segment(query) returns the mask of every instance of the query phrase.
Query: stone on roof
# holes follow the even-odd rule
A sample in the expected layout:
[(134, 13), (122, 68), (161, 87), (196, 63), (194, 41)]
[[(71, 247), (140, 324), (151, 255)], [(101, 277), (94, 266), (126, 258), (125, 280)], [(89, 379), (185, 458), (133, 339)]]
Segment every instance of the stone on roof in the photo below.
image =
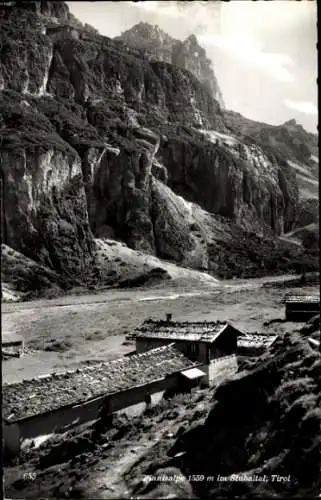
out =
[(7, 346), (8, 345), (19, 345), (23, 343), (23, 338), (20, 336), (14, 333), (3, 332), (2, 335), (1, 343), (3, 347)]
[(265, 348), (269, 347), (275, 342), (278, 337), (277, 335), (260, 333), (249, 333), (243, 335), (239, 337), (237, 343), (238, 347), (249, 347), (258, 348), (265, 347)]
[(136, 331), (136, 338), (152, 338), (167, 339), (175, 341), (175, 340), (196, 341), (210, 343), (214, 342), (227, 327), (230, 326), (227, 322), (185, 322), (163, 321), (157, 321), (148, 319)]
[(11, 415), (10, 422), (30, 417), (62, 407), (81, 403), (93, 398), (140, 386), (159, 379), (164, 378), (168, 375), (196, 366), (198, 364), (188, 359), (171, 344), (139, 354), (63, 373), (46, 375), (18, 383), (3, 385), (2, 398), (3, 418), (7, 419)]
[(285, 302), (288, 303), (314, 303), (320, 303), (320, 296), (316, 295), (289, 295), (285, 297)]

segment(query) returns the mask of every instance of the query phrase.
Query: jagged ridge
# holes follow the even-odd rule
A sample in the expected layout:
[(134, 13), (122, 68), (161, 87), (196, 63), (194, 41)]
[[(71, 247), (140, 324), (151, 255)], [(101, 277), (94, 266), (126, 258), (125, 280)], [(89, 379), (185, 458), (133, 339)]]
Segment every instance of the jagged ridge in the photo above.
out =
[(206, 56), (205, 50), (199, 45), (195, 35), (191, 35), (184, 41), (177, 40), (171, 37), (157, 26), (153, 26), (147, 23), (141, 22), (130, 29), (125, 31), (115, 39), (123, 42), (127, 45), (141, 50), (145, 56), (152, 61), (163, 61), (188, 70), (201, 82), (205, 84), (222, 108), (224, 107), (223, 97), (213, 70), (211, 62)]

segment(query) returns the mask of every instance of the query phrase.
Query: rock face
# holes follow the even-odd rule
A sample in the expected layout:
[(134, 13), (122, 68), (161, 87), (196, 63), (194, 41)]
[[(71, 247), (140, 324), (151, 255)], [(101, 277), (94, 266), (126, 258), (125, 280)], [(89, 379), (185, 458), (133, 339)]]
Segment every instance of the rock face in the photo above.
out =
[(7, 245), (19, 250), (35, 260), (39, 260), (52, 269), (67, 275), (85, 277), (91, 264), (92, 239), (87, 212), (85, 194), (82, 178), (81, 164), (78, 157), (49, 149), (43, 151), (30, 152), (25, 150), (8, 152), (4, 150), (1, 154), (2, 176), (3, 221), (4, 239)]
[(255, 229), (260, 234), (272, 232), (280, 234), (292, 227), (295, 219), (298, 196), (295, 174), (287, 167), (286, 162), (278, 163), (269, 159), (262, 149), (255, 145), (247, 146), (231, 137), (225, 136), (232, 141), (232, 147), (220, 145), (216, 135), (210, 132), (196, 136), (194, 142), (184, 137), (171, 137), (159, 151), (159, 155), (168, 172), (168, 185), (186, 199), (197, 203), (207, 211), (231, 218), (248, 230)]
[(104, 149), (98, 160), (94, 158), (94, 168), (89, 178), (86, 171), (87, 191), (87, 200), (92, 229), (97, 236), (107, 236), (111, 227), (115, 236), (125, 241), (133, 248), (154, 254), (155, 246), (153, 228), (150, 217), (151, 195), (150, 185), (151, 181), (151, 167), (157, 144), (148, 142), (156, 138), (149, 132), (142, 129), (134, 132), (141, 137), (135, 140), (136, 148), (133, 152), (108, 147)]
[(63, 275), (55, 272), (47, 267), (40, 264), (33, 260), (28, 258), (23, 254), (14, 250), (6, 245), (2, 244), (1, 249), (1, 264), (2, 292), (2, 301), (15, 301), (25, 297), (31, 296), (35, 297), (43, 295), (45, 292), (48, 297), (48, 291), (52, 296), (61, 293), (63, 288), (65, 290), (73, 284), (73, 280), (68, 281)]
[[(50, 2), (13, 2), (0, 12), (2, 49), (0, 70), (1, 210), (3, 243), (61, 274), (86, 282), (92, 273), (100, 275), (95, 261), (94, 238), (116, 238), (132, 248), (191, 267), (211, 270), (219, 275), (229, 261), (232, 273), (238, 274), (246, 261), (263, 272), (261, 248), (272, 248), (275, 237), (293, 229), (298, 219), (298, 190), (296, 172), (278, 151), (258, 137), (254, 126), (240, 120), (222, 110), (217, 100), (218, 88), (204, 52), (197, 44), (195, 37), (190, 37), (184, 42), (175, 41), (158, 29), (139, 25), (124, 37), (152, 40), (148, 49), (156, 47), (159, 52), (155, 56), (140, 47), (129, 47), (122, 41), (101, 36), (71, 17), (66, 4)], [(292, 160), (300, 163), (298, 143), (306, 140), (305, 131), (299, 130), (294, 148), (289, 141), (291, 123), (274, 132), (286, 151), (292, 151)], [(272, 241), (241, 250), (249, 232), (259, 238), (267, 235)], [(287, 250), (286, 262), (291, 262), (292, 257)], [(54, 37), (49, 28), (54, 20)], [(267, 269), (271, 268), (269, 256), (266, 261)], [(223, 258), (228, 248), (231, 257)], [(69, 32), (68, 21), (74, 28)]]
[(211, 61), (206, 56), (205, 50), (198, 44), (197, 39), (195, 35), (191, 35), (183, 42), (178, 41), (173, 47), (172, 52), (172, 64), (182, 67), (188, 70), (202, 82), (210, 91), (213, 96), (220, 104), (221, 108), (225, 108), (223, 97), (213, 70)]
[(221, 112), (219, 106), (206, 89), (190, 72), (167, 63), (161, 62), (154, 62), (150, 63), (146, 60), (139, 59), (115, 46), (114, 42), (107, 40), (100, 44), (94, 42), (90, 44), (70, 39), (64, 39), (55, 43), (54, 51), (47, 88), (49, 93), (61, 99), (74, 99), (77, 103), (86, 104), (91, 107), (91, 112), (100, 107), (105, 100), (116, 100), (125, 108), (130, 105), (138, 114), (148, 118), (154, 123), (174, 122), (209, 127), (223, 126), (221, 122)]
[(231, 111), (224, 111), (225, 123), (229, 130), (244, 138), (255, 140), (258, 143), (265, 145), (266, 151), (270, 148), (273, 152), (287, 158), (289, 160), (308, 164), (312, 171), (318, 156), (318, 137), (315, 135), (304, 130), (304, 128), (294, 120), (287, 121), (283, 125), (275, 126), (257, 122), (246, 118), (238, 113)]
[(215, 100), (217, 100), (222, 108), (224, 107), (223, 97), (213, 70), (211, 62), (206, 56), (206, 52), (198, 43), (195, 35), (190, 35), (186, 40), (182, 41), (176, 40), (168, 35), (157, 26), (153, 26), (147, 23), (141, 22), (125, 32), (120, 36), (114, 39), (122, 41), (129, 46), (142, 50), (147, 58), (152, 61), (161, 61), (169, 63), (189, 71), (202, 83), (208, 88)]
[[(245, 142), (254, 141), (259, 146), (263, 147), (269, 157), (271, 152), (283, 166), (280, 173), (280, 183), (288, 192), (289, 184), (283, 176), (286, 171), (287, 178), (291, 170), (296, 180), (298, 191), (299, 202), (296, 209), (296, 214), (290, 209), (292, 213), (291, 218), (293, 222), (295, 216), (296, 218), (295, 226), (299, 228), (309, 224), (318, 224), (319, 173), (318, 162), (318, 139), (316, 135), (309, 133), (299, 124), (294, 120), (290, 120), (279, 126), (273, 126), (247, 119), (236, 113), (229, 111), (225, 111), (224, 114), (226, 127), (233, 133), (237, 135)], [(283, 227), (285, 232), (290, 232), (293, 225)], [(287, 200), (290, 193), (286, 193)], [(285, 164), (282, 158), (287, 160)]]
[(54, 20), (67, 21), (69, 14), (69, 10), (66, 4), (62, 2), (48, 1), (24, 1), (24, 0), (20, 2), (20, 6), (24, 9), (28, 10), (37, 14), (46, 16)]
[(207, 247), (205, 239), (197, 238), (190, 229), (195, 221), (192, 204), (188, 202), (183, 198), (174, 194), (172, 190), (159, 181), (154, 180), (152, 186), (152, 218), (154, 230), (156, 249), (157, 254), (166, 259), (170, 259), (186, 266), (207, 269), (208, 265)]

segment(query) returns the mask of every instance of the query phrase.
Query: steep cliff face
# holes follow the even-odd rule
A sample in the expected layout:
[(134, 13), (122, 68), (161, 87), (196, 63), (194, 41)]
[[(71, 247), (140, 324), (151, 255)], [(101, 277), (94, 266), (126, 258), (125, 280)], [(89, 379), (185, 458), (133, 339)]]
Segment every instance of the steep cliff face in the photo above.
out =
[[(283, 166), (279, 174), (280, 178), (280, 184), (283, 188), (285, 199), (289, 199), (289, 188), (293, 183), (289, 184), (287, 180), (289, 175), (294, 176), (297, 184), (299, 201), (297, 205), (296, 214), (290, 209), (292, 222), (295, 218), (295, 226), (301, 229), (305, 225), (318, 223), (319, 174), (318, 155), (318, 137), (304, 130), (304, 128), (294, 120), (290, 120), (279, 126), (273, 126), (247, 119), (236, 113), (225, 110), (224, 115), (226, 127), (234, 134), (247, 144), (254, 142), (258, 146), (263, 146), (269, 157), (274, 156)], [(285, 227), (285, 232), (291, 231), (293, 224)], [(285, 165), (284, 159), (288, 160)]]
[[(8, 9), (0, 11), (1, 30), (0, 69), (0, 77), (2, 84), (2, 90), (11, 89), (22, 94), (41, 96), (45, 93), (49, 70), (52, 58), (52, 46), (50, 41), (45, 36), (41, 34), (41, 24), (36, 13), (28, 10), (23, 13), (23, 18), (18, 19), (12, 7), (11, 11)], [(25, 23), (29, 23), (30, 29), (25, 29)]]
[(150, 64), (147, 60), (138, 59), (129, 54), (116, 51), (107, 43), (101, 46), (95, 43), (89, 44), (82, 41), (68, 40), (62, 40), (55, 44), (48, 85), (48, 92), (62, 99), (73, 99), (82, 104), (88, 103), (92, 108), (108, 99), (116, 100), (125, 107), (128, 105), (142, 115), (160, 123), (169, 122), (179, 122), (207, 127), (220, 125), (221, 111), (217, 103), (193, 75), (187, 71), (166, 63), (154, 62)]
[(72, 276), (85, 278), (92, 264), (91, 256), (93, 243), (88, 219), (85, 195), (82, 179), (81, 165), (78, 157), (51, 149), (41, 151), (36, 149), (32, 152), (27, 150), (1, 151), (3, 214), (3, 225), (4, 237), (6, 244), (57, 271)]
[(270, 160), (258, 146), (246, 146), (233, 137), (204, 131), (195, 131), (193, 136), (169, 137), (161, 147), (159, 153), (159, 157), (168, 170), (168, 185), (186, 199), (197, 203), (209, 212), (216, 213), (231, 218), (246, 229), (256, 231), (260, 234), (272, 232), (280, 234), (292, 227), (295, 221), (298, 198), (298, 192), (294, 173), (287, 167), (286, 162), (278, 163), (274, 160)]
[(64, 2), (48, 1), (28, 1), (23, 0), (19, 2), (19, 6), (25, 10), (28, 10), (35, 13), (39, 15), (43, 15), (52, 19), (53, 20), (68, 21), (69, 15), (69, 11), (68, 7)]
[(191, 35), (183, 42), (179, 41), (173, 45), (172, 52), (172, 64), (182, 67), (188, 70), (201, 82), (207, 87), (213, 96), (220, 104), (221, 108), (225, 107), (222, 93), (212, 67), (212, 63), (206, 56), (206, 52), (198, 43), (195, 35)]
[[(234, 274), (239, 274), (243, 265), (252, 265), (264, 273), (261, 263), (264, 248), (273, 248), (273, 237), (293, 229), (298, 217), (298, 193), (295, 169), (270, 145), (266, 146), (253, 135), (253, 139), (237, 129), (222, 111), (209, 86), (212, 76), (205, 82), (205, 55), (193, 37), (173, 45), (172, 38), (156, 29), (154, 39), (182, 61), (175, 65), (168, 57), (151, 57), (120, 42), (99, 35), (71, 19), (67, 6), (44, 2), (13, 5), (0, 13), (1, 29), (1, 79), (0, 106), (2, 239), (4, 243), (54, 270), (86, 281), (92, 272), (100, 276), (95, 261), (94, 238), (117, 238), (132, 248), (196, 268), (208, 269), (226, 277), (228, 261)], [(249, 233), (272, 238), (272, 244), (260, 240), (250, 251), (238, 243), (245, 240)], [(69, 21), (78, 30), (76, 38), (64, 27)], [(46, 29), (54, 17), (55, 37)], [(189, 53), (199, 50), (199, 57), (191, 60)], [(223, 257), (227, 251), (231, 252), (230, 260)]]
[(208, 269), (208, 259), (206, 241), (205, 237), (195, 235), (191, 229), (196, 224), (196, 220), (193, 210), (192, 204), (188, 202), (183, 198), (174, 194), (172, 190), (159, 181), (154, 180), (152, 186), (152, 216), (157, 254), (164, 258), (173, 260), (185, 266), (204, 269)]
[(133, 248), (154, 254), (155, 248), (153, 229), (150, 217), (151, 195), (150, 185), (151, 181), (151, 170), (153, 158), (158, 145), (157, 139), (150, 131), (143, 129), (136, 129), (134, 132), (136, 136), (134, 146), (132, 150), (117, 148), (106, 147), (99, 156), (94, 152), (89, 174), (88, 169), (89, 163), (87, 154), (84, 164), (84, 172), (87, 189), (87, 199), (90, 221), (94, 234), (100, 237), (114, 236), (125, 241)]
[(143, 50), (147, 58), (152, 61), (161, 61), (166, 62), (187, 70), (193, 74), (200, 82), (206, 85), (214, 99), (218, 101), (221, 107), (224, 107), (223, 97), (213, 70), (211, 62), (206, 56), (205, 50), (199, 45), (194, 34), (190, 36), (182, 42), (171, 37), (163, 31), (157, 26), (153, 26), (147, 23), (141, 22), (130, 29), (123, 32), (121, 36), (114, 38), (122, 41), (129, 46)]

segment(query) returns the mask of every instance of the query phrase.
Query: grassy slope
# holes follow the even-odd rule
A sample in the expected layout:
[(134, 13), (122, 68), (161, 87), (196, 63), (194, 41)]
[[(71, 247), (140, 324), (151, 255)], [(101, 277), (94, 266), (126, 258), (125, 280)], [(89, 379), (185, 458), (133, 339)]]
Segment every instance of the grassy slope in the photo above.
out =
[[(238, 375), (218, 388), (214, 395), (212, 408), (205, 422), (180, 436), (169, 454), (185, 451), (180, 470), (185, 476), (192, 474), (202, 474), (215, 480), (192, 483), (195, 493), (200, 497), (215, 498), (229, 495), (245, 498), (254, 496), (269, 497), (276, 495), (286, 498), (294, 495), (313, 496), (320, 494), (321, 482), (320, 470), (321, 462), (321, 363), (320, 354), (309, 347), (306, 338), (302, 338), (299, 334), (287, 333), (271, 350), (260, 359), (250, 361)], [(266, 482), (229, 481), (224, 483), (217, 480), (218, 475), (230, 476), (234, 474), (267, 477)], [(139, 494), (144, 498), (157, 498), (152, 494), (144, 495), (148, 488), (142, 488)], [(273, 480), (272, 474), (291, 478), (287, 481)], [(160, 467), (157, 462), (147, 470), (152, 473)]]

